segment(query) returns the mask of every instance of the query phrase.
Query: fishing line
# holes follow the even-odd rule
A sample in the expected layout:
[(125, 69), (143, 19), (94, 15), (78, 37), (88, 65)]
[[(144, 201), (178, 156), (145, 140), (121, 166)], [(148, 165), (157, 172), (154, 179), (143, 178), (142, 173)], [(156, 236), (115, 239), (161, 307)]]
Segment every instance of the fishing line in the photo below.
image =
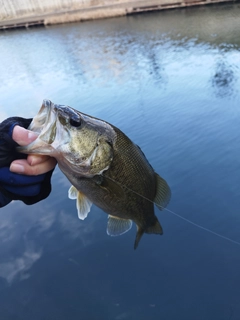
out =
[(162, 206), (161, 206), (153, 201), (135, 191), (131, 189), (126, 186), (121, 184), (113, 179), (110, 178), (105, 176), (105, 178), (106, 178), (112, 181), (134, 193), (139, 196), (152, 203), (156, 205), (157, 207), (167, 211), (171, 213), (177, 217), (194, 226), (205, 231), (218, 237), (240, 246), (240, 242), (237, 241), (225, 236), (213, 231), (194, 222), (186, 218), (167, 208), (165, 208)]
[(201, 229), (214, 235), (231, 242), (240, 246), (240, 242), (239, 242), (227, 237), (213, 231), (198, 224), (193, 222), (190, 220), (174, 212), (173, 211), (166, 208), (163, 209), (173, 214), (179, 218)]

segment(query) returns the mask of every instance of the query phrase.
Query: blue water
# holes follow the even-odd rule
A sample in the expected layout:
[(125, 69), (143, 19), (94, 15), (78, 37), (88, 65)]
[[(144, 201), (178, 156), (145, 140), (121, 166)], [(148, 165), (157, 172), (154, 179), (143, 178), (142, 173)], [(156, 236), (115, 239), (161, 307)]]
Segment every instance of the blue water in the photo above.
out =
[(36, 114), (44, 97), (56, 103), (69, 105), (81, 111), (106, 120), (118, 127), (140, 146), (156, 171), (167, 180), (172, 190), (172, 197), (168, 209), (199, 225), (239, 243), (234, 243), (197, 227), (167, 211), (156, 212), (164, 231), (164, 236), (144, 235), (137, 250), (133, 250), (136, 227), (121, 237), (109, 237), (106, 233), (107, 215), (94, 206), (86, 220), (80, 221), (77, 216), (75, 202), (68, 199), (67, 192), (70, 184), (57, 167), (52, 178), (53, 191), (47, 199), (33, 206), (27, 206), (20, 202), (14, 202), (0, 211), (0, 320), (63, 320), (70, 319), (97, 320), (101, 319), (118, 320), (139, 319), (196, 320), (200, 319), (235, 320), (240, 319), (240, 201), (239, 197), (240, 181), (240, 6), (231, 4), (152, 13), (99, 21), (2, 32), (0, 36), (0, 121), (12, 115), (31, 117)]

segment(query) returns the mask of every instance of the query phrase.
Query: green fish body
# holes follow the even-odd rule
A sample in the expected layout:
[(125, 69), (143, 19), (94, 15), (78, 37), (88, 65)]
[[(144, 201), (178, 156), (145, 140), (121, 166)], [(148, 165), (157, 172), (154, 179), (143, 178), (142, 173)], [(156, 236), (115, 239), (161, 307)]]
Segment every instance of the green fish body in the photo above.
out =
[(156, 173), (139, 147), (135, 144), (120, 130), (114, 126), (104, 121), (82, 113), (69, 107), (57, 105), (48, 100), (44, 100), (42, 107), (30, 125), (29, 129), (39, 134), (38, 138), (28, 146), (19, 148), (23, 153), (45, 154), (55, 157), (61, 170), (73, 185), (69, 190), (69, 197), (77, 200), (78, 215), (80, 219), (85, 219), (93, 203), (108, 214), (107, 233), (114, 236), (127, 232), (132, 227), (132, 220), (137, 226), (137, 233), (134, 245), (136, 249), (143, 233), (163, 234), (162, 228), (154, 212), (154, 202), (161, 211), (170, 201), (171, 192), (167, 182)]

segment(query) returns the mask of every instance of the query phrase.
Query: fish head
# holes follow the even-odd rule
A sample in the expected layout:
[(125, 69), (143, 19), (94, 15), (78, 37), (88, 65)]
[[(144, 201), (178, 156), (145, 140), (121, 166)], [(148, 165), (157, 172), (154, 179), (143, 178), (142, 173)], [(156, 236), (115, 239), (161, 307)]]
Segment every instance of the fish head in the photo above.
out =
[(69, 171), (85, 177), (90, 177), (99, 174), (108, 169), (113, 158), (113, 142), (115, 133), (112, 127), (107, 123), (103, 121), (86, 115), (68, 106), (58, 105), (53, 103), (49, 100), (44, 100), (42, 105), (38, 113), (33, 119), (28, 129), (38, 134), (37, 139), (28, 145), (23, 147), (19, 147), (18, 151), (24, 153), (31, 154), (48, 155), (56, 158), (60, 167), (64, 172)]

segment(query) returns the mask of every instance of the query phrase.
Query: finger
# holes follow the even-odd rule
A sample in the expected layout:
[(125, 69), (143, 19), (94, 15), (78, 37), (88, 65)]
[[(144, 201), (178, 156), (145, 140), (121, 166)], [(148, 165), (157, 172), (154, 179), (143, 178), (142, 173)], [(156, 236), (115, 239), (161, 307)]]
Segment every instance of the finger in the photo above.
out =
[(28, 161), (23, 159), (21, 160), (16, 160), (11, 163), (10, 170), (12, 172), (28, 175), (37, 175), (45, 173), (51, 170), (55, 167), (56, 163), (56, 160), (53, 158), (49, 158), (48, 160), (42, 163), (32, 166), (27, 162)]
[(50, 157), (45, 155), (29, 155), (27, 158), (27, 163), (28, 161), (29, 165), (34, 166), (44, 162), (50, 159)]
[(18, 143), (18, 144), (23, 146), (26, 145), (27, 145), (36, 139), (38, 135), (35, 133), (31, 131), (17, 125), (16, 125), (13, 130), (12, 137), (14, 141)]

